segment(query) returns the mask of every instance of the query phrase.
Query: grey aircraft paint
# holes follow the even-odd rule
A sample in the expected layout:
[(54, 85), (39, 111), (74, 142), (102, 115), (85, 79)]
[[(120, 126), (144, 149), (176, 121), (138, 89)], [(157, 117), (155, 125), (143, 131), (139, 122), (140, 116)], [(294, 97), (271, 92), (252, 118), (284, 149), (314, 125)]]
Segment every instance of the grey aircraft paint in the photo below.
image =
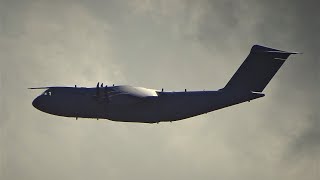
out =
[(267, 85), (289, 56), (289, 55), (298, 53), (292, 52), (288, 52), (257, 45), (255, 45), (246, 59), (224, 88), (216, 91), (192, 91), (168, 92), (138, 87), (126, 86), (105, 86), (97, 84), (96, 88), (72, 87), (53, 87), (31, 88), (32, 89), (46, 89), (46, 91), (36, 98), (33, 102), (33, 106), (41, 111), (51, 114), (68, 117), (83, 118), (107, 119), (115, 121), (130, 122), (157, 123), (163, 121), (176, 121), (206, 113), (237, 104), (259, 98), (265, 96), (262, 92)]

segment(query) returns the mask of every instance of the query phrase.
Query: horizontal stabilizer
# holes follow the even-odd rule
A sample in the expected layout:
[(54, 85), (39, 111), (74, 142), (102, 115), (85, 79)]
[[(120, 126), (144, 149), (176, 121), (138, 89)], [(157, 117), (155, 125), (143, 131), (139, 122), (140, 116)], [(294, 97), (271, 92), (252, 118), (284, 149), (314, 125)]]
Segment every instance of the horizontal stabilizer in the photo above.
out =
[(278, 53), (282, 54), (280, 53), (285, 54), (303, 54), (299, 52), (289, 52), (275, 49), (259, 45), (254, 45), (251, 50), (251, 52), (260, 53), (258, 52), (263, 53)]

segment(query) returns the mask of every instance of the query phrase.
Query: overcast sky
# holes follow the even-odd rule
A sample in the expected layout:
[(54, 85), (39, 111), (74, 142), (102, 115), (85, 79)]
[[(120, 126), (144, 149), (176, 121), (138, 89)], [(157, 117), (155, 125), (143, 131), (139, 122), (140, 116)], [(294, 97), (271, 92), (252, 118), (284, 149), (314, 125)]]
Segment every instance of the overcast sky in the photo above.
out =
[[(302, 179), (315, 180), (320, 179), (320, 70), (319, 44), (320, 40), (319, 2), (315, 1), (285, 0), (280, 1), (232, 0), (217, 1), (165, 0), (158, 1), (146, 0), (63, 0), (59, 1), (39, 0), (0, 0), (0, 180), (75, 179), (155, 180), (172, 179), (182, 180), (205, 179), (243, 180), (248, 179)], [(74, 119), (49, 115), (32, 108), (31, 101), (42, 92), (29, 90), (28, 87), (63, 85), (95, 86), (98, 81), (107, 84), (127, 84), (157, 89), (176, 90), (218, 89), (224, 86), (246, 57), (254, 44), (260, 44), (283, 50), (304, 52), (302, 55), (291, 56), (265, 90), (266, 96), (258, 100), (173, 123), (146, 124), (113, 122), (106, 120)]]

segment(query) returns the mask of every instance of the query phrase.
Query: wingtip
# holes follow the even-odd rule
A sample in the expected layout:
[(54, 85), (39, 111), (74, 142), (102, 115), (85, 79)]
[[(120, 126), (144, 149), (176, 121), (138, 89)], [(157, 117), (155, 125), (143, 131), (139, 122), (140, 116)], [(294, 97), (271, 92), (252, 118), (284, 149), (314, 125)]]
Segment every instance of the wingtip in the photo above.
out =
[(291, 52), (291, 54), (304, 54), (301, 52)]
[(27, 88), (32, 90), (39, 89), (49, 89), (51, 87), (30, 87), (32, 88)]

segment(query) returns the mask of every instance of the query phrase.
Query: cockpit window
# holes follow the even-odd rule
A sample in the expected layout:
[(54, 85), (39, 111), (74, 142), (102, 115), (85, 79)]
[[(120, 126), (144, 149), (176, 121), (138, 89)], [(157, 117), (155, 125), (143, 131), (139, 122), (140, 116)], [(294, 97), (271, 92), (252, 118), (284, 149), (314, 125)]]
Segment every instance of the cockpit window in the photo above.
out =
[(52, 94), (53, 93), (49, 90), (47, 90), (42, 94), (45, 96), (51, 96)]

